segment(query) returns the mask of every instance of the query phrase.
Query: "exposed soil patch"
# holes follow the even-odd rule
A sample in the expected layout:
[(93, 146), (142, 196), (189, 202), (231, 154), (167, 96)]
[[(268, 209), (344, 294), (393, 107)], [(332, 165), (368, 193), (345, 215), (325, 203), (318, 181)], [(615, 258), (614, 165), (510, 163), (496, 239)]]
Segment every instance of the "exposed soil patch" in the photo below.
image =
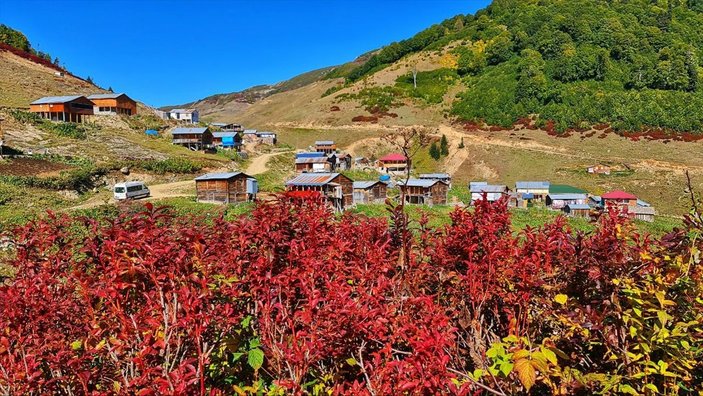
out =
[(73, 169), (70, 165), (32, 158), (17, 158), (0, 162), (0, 174), (4, 175), (23, 176), (33, 176), (46, 177), (57, 176), (62, 171)]

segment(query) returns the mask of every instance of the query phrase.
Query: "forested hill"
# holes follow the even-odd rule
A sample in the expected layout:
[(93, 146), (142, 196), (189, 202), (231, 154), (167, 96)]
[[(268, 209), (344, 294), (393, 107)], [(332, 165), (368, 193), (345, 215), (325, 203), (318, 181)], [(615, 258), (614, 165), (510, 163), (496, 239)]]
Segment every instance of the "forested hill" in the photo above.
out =
[(607, 123), (620, 130), (639, 130), (648, 127), (697, 132), (703, 131), (703, 97), (701, 59), (703, 55), (703, 0), (621, 0), (495, 0), (490, 6), (474, 15), (458, 16), (422, 31), (412, 38), (386, 46), (362, 65), (346, 74), (347, 86), (379, 71), (414, 53), (425, 51), (449, 51), (444, 71), (424, 71), (426, 78), (442, 76), (437, 82), (445, 85), (448, 77), (465, 86), (462, 93), (451, 102), (451, 113), (461, 119), (507, 126), (523, 117), (538, 115), (538, 125), (553, 121), (557, 130)]

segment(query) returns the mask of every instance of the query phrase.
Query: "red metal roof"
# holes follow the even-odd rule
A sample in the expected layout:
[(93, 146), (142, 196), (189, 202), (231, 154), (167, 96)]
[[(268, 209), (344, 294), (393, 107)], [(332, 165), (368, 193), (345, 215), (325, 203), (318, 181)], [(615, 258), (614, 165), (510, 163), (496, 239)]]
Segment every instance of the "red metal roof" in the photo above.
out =
[(619, 190), (615, 190), (602, 195), (602, 199), (611, 199), (628, 200), (637, 199), (637, 197), (632, 194), (622, 191)]
[(391, 153), (379, 159), (381, 160), (380, 161), (386, 162), (387, 161), (406, 161), (407, 159), (403, 154), (397, 153)]

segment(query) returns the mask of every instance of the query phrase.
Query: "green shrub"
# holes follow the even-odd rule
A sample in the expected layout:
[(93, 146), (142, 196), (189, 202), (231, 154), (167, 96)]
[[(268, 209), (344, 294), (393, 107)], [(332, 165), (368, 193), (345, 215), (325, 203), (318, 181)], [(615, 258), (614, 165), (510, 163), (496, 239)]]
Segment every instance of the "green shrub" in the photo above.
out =
[(416, 77), (417, 87), (414, 88), (412, 72), (402, 75), (396, 79), (396, 87), (402, 89), (405, 95), (421, 99), (427, 103), (434, 104), (441, 103), (449, 87), (455, 84), (458, 78), (456, 71), (446, 68), (436, 69), (437, 70), (418, 72)]
[(183, 158), (169, 158), (164, 160), (151, 160), (131, 161), (125, 165), (135, 167), (158, 174), (174, 173), (179, 174), (189, 174), (197, 172), (203, 168), (202, 164)]

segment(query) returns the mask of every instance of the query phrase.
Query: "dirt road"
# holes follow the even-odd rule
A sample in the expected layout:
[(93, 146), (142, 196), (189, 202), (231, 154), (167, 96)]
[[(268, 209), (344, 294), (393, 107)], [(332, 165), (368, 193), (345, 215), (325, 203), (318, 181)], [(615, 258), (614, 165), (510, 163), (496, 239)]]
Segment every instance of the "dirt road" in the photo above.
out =
[(245, 171), (245, 173), (251, 176), (264, 173), (268, 170), (267, 162), (273, 157), (283, 154), (288, 151), (282, 151), (284, 152), (279, 152), (264, 154), (257, 157), (253, 158), (250, 164)]

